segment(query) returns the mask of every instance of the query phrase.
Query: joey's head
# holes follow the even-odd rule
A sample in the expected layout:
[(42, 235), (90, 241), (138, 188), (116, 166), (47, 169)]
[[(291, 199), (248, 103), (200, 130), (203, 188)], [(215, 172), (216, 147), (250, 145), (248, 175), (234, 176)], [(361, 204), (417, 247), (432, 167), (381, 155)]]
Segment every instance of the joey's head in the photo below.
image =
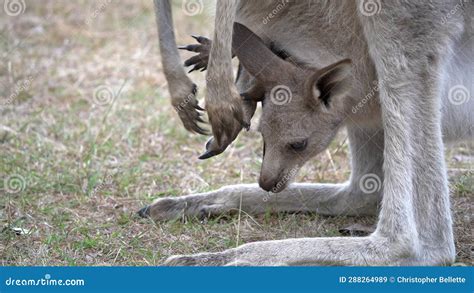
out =
[(296, 65), (277, 56), (264, 44), (262, 40), (243, 25), (236, 25), (234, 35), (242, 45), (236, 50), (236, 54), (243, 67), (256, 79), (255, 85), (248, 91), (242, 94), (246, 100), (262, 101), (262, 113), (259, 128), (264, 140), (263, 161), (259, 181), (260, 187), (267, 191), (280, 192), (291, 182), (300, 168), (312, 157), (325, 150), (332, 140), (345, 119), (348, 101), (347, 92), (350, 87), (350, 78), (351, 62), (347, 59), (333, 64), (321, 69), (310, 68)]

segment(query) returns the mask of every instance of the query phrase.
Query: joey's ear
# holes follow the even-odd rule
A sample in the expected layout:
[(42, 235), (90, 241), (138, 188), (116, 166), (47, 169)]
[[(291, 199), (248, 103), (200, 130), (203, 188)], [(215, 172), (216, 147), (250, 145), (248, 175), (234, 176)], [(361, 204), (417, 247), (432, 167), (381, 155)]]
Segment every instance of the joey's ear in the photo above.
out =
[(317, 99), (327, 107), (330, 108), (331, 104), (348, 91), (350, 86), (350, 81), (351, 59), (345, 59), (330, 65), (318, 71), (309, 78), (308, 86), (310, 87), (310, 91), (314, 104), (314, 99)]
[(233, 27), (232, 46), (233, 51), (242, 65), (249, 73), (260, 81), (275, 81), (281, 76), (282, 72), (287, 72), (291, 68), (291, 64), (283, 60), (271, 51), (265, 44), (261, 38), (245, 26), (239, 23), (235, 22)]

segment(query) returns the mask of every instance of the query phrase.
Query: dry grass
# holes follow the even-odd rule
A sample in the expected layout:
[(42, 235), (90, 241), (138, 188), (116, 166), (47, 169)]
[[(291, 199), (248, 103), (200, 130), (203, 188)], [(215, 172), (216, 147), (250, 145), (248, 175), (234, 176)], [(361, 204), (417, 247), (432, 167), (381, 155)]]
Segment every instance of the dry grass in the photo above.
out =
[[(0, 265), (159, 265), (168, 255), (209, 251), (218, 251), (251, 241), (292, 237), (331, 236), (340, 235), (339, 229), (352, 223), (373, 224), (375, 218), (322, 217), (317, 215), (287, 214), (236, 217), (224, 216), (201, 222), (193, 218), (183, 222), (156, 223), (136, 217), (135, 212), (155, 198), (208, 190), (232, 183), (256, 181), (259, 171), (261, 152), (261, 138), (254, 132), (244, 133), (225, 154), (204, 162), (196, 160), (207, 138), (188, 134), (183, 128), (168, 101), (164, 78), (160, 68), (156, 31), (151, 1), (126, 0), (101, 6), (108, 1), (56, 1), (26, 2), (26, 12), (16, 17), (7, 16), (0, 10), (0, 179)], [(472, 218), (473, 176), (463, 170), (472, 170), (472, 145), (464, 145), (448, 152), (449, 166), (462, 170), (452, 178), (458, 261), (472, 264)], [(327, 153), (320, 155), (303, 169), (298, 179), (302, 181), (338, 182), (348, 178), (347, 147), (342, 134)], [(179, 24), (178, 42), (189, 43), (188, 33), (208, 34), (210, 20), (205, 14), (187, 18), (177, 6), (175, 22)], [(112, 102), (98, 105), (93, 93), (105, 87), (113, 94)], [(13, 182), (14, 175), (20, 179), (20, 192), (8, 192), (6, 182)], [(192, 77), (202, 86), (203, 76), (196, 73)]]

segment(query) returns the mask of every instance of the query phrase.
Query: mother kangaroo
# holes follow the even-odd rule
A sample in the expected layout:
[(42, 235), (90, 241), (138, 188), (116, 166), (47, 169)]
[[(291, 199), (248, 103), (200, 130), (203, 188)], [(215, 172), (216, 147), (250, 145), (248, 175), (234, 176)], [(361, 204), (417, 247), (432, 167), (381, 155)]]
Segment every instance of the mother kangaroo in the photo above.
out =
[[(289, 174), (285, 163), (290, 155), (283, 147), (293, 144), (306, 148), (316, 145), (314, 131), (309, 134), (300, 126), (287, 126), (302, 137), (301, 141), (288, 140), (291, 135), (275, 140), (274, 135), (281, 125), (271, 122), (259, 127), (266, 143), (259, 186), (277, 193), (270, 196), (256, 184), (226, 186), (216, 191), (173, 198), (162, 198), (142, 210), (140, 214), (157, 219), (168, 219), (181, 215), (216, 214), (240, 207), (252, 213), (260, 213), (269, 208), (279, 211), (312, 211), (325, 214), (379, 214), (376, 231), (367, 237), (302, 238), (249, 243), (223, 252), (170, 257), (165, 264), (172, 265), (448, 265), (454, 261), (455, 254), (443, 142), (474, 138), (473, 98), (474, 40), (473, 28), (474, 2), (457, 0), (405, 1), (360, 0), (356, 1), (278, 1), (222, 0), (217, 2), (214, 34), (207, 66), (207, 91), (205, 108), (208, 114), (214, 138), (208, 146), (214, 154), (222, 152), (248, 123), (247, 106), (240, 95), (259, 79), (259, 71), (244, 67), (240, 72), (236, 87), (233, 80), (231, 61), (236, 46), (232, 39), (235, 22), (241, 23), (252, 30), (264, 44), (282, 49), (303, 64), (316, 68), (324, 68), (344, 58), (351, 59), (349, 98), (340, 98), (345, 109), (356, 109), (351, 111), (341, 111), (337, 104), (319, 103), (317, 109), (305, 109), (313, 120), (332, 111), (344, 112), (344, 119), (333, 130), (345, 125), (350, 139), (352, 173), (349, 182), (338, 184), (290, 184), (285, 183), (274, 190), (282, 174)], [(155, 0), (163, 66), (173, 103), (186, 129), (200, 133), (206, 132), (200, 126), (200, 108), (195, 97), (196, 87), (184, 72), (175, 43), (169, 0)], [(368, 174), (382, 180), (382, 187), (368, 194), (360, 183)], [(264, 101), (262, 122), (272, 121), (267, 117), (280, 117), (276, 105)], [(286, 65), (270, 63), (260, 68), (270, 73)], [(264, 88), (265, 101), (271, 94), (271, 88)], [(374, 98), (366, 98), (372, 91)]]

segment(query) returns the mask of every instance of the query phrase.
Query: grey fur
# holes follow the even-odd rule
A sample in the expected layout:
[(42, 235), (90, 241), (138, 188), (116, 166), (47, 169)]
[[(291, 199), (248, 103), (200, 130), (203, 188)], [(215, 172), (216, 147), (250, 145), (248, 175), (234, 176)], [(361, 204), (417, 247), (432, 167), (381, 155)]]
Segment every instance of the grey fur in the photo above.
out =
[(163, 68), (168, 84), (172, 104), (182, 121), (185, 128), (190, 131), (204, 134), (208, 133), (197, 122), (202, 122), (200, 110), (202, 110), (198, 104), (196, 97), (197, 89), (196, 85), (188, 78), (181, 64), (180, 57), (176, 45), (172, 22), (171, 7), (169, 0), (154, 0), (158, 29), (161, 57)]

